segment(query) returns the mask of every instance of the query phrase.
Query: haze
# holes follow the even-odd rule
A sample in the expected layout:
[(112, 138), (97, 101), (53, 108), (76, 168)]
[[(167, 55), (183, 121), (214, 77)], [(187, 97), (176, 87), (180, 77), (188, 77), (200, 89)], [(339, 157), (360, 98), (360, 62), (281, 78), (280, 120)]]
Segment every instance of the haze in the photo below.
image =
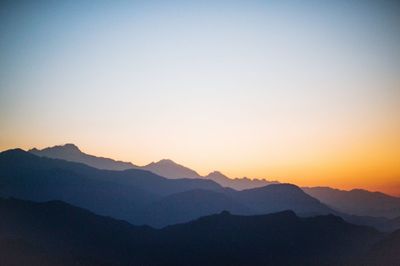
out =
[(64, 143), (75, 143), (86, 152), (143, 165), (167, 157), (205, 174), (213, 170), (219, 170), (232, 177), (266, 178), (306, 186), (322, 185), (343, 188), (359, 187), (400, 195), (400, 18), (400, 6), (394, 2), (376, 3), (365, 1), (304, 2), (258, 1), (206, 1), (199, 3), (187, 1), (142, 1), (60, 2), (56, 1), (10, 2), (3, 1), (0, 5), (0, 150), (18, 147), (25, 149), (46, 147)]

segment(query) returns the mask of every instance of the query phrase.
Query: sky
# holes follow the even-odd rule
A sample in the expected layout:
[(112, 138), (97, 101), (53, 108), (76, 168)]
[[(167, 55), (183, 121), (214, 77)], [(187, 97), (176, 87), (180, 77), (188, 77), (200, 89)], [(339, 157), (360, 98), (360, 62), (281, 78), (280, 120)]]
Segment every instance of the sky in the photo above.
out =
[(346, 189), (357, 187), (381, 191), (400, 196), (400, 4), (393, 1), (216, 1), (0, 1), (0, 150), (19, 147), (24, 149), (39, 148), (73, 142), (85, 152), (131, 162), (140, 165), (168, 158), (194, 169), (203, 175), (216, 169), (232, 177), (264, 178), (306, 186), (329, 186)]

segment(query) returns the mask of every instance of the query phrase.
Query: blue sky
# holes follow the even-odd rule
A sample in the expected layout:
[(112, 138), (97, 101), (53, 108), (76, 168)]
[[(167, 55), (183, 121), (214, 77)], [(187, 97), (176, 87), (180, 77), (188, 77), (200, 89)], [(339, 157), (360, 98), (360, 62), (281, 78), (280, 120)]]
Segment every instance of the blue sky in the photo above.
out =
[[(88, 151), (142, 164), (167, 157), (189, 165), (204, 173), (217, 168), (233, 176), (251, 175), (255, 177), (298, 178), (317, 182), (327, 176), (353, 177), (355, 182), (384, 169), (391, 169), (385, 176), (398, 177), (397, 161), (358, 156), (367, 153), (376, 153), (381, 158), (392, 158), (400, 146), (396, 137), (400, 132), (400, 48), (400, 6), (393, 1), (143, 1), (3, 1), (0, 7), (0, 125), (2, 132), (0, 147), (4, 149), (18, 146), (24, 148), (41, 147), (73, 141)], [(348, 165), (364, 165), (372, 162), (373, 169), (349, 169)], [(340, 165), (341, 171), (332, 171), (333, 165)]]

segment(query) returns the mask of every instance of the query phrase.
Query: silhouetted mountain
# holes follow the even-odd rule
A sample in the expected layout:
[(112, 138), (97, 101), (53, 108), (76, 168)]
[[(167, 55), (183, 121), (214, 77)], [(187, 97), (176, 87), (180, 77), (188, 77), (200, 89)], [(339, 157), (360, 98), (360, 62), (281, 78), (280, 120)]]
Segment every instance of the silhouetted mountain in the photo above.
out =
[(392, 219), (390, 220), (394, 223), (396, 223), (400, 224), (400, 216)]
[[(147, 224), (160, 227), (177, 222), (185, 222), (204, 215), (216, 213), (227, 209), (239, 214), (263, 214), (290, 209), (303, 216), (310, 215), (333, 213), (339, 215), (349, 221), (359, 224), (373, 225), (382, 230), (393, 230), (398, 228), (391, 223), (387, 224), (387, 219), (382, 219), (352, 216), (337, 212), (331, 209), (305, 193), (296, 186), (287, 184), (275, 184), (264, 187), (240, 191), (222, 187), (213, 181), (201, 179), (168, 179), (144, 170), (136, 169), (121, 171), (100, 170), (86, 165), (62, 160), (39, 157), (21, 150), (10, 150), (0, 154), (0, 196), (11, 196), (23, 199), (38, 201), (61, 200), (80, 207), (86, 208), (96, 213), (126, 220), (134, 224)], [(193, 195), (183, 192), (194, 190)]]
[(167, 159), (164, 159), (157, 162), (153, 162), (145, 166), (142, 166), (141, 169), (147, 170), (157, 174), (164, 177), (171, 178), (201, 178), (201, 177), (198, 173), (193, 170), (186, 167), (178, 164), (171, 160)]
[(36, 148), (29, 150), (29, 152), (42, 157), (46, 157), (56, 159), (60, 159), (75, 162), (83, 163), (90, 166), (100, 169), (113, 170), (123, 170), (130, 169), (138, 167), (129, 162), (116, 161), (112, 159), (102, 157), (98, 157), (84, 153), (74, 144), (66, 144), (62, 145), (50, 147), (40, 150), (36, 149)]
[(391, 232), (400, 228), (400, 223), (394, 219), (390, 219), (383, 217), (363, 216), (351, 215), (341, 212), (332, 212), (337, 215), (338, 215), (347, 221), (347, 222), (360, 225), (364, 225), (373, 227), (383, 232)]
[(217, 213), (226, 210), (236, 214), (248, 214), (255, 213), (249, 207), (244, 205), (239, 202), (234, 200), (231, 196), (219, 192), (199, 189), (176, 193), (165, 197), (164, 197), (146, 207), (143, 217), (143, 223), (149, 224), (156, 227), (160, 227), (173, 224), (186, 222), (203, 216)]
[(147, 227), (132, 226), (128, 223), (97, 215), (58, 201), (43, 203), (36, 203), (12, 199), (0, 199), (0, 262), (4, 265), (338, 265), (354, 263), (375, 243), (381, 239), (383, 235), (375, 230), (367, 227), (353, 225), (345, 222), (340, 218), (331, 215), (308, 218), (300, 218), (290, 211), (267, 215), (253, 216), (236, 216), (226, 212), (201, 218), (188, 223), (171, 226), (158, 230)]
[(331, 209), (312, 197), (303, 192), (299, 187), (291, 184), (272, 184), (264, 187), (251, 189), (240, 191), (234, 193), (230, 192), (230, 194), (234, 196), (234, 198), (247, 205), (252, 207), (252, 209), (257, 211), (258, 214), (275, 212), (289, 209), (294, 211), (299, 214), (323, 214), (334, 213)]
[(264, 186), (270, 184), (279, 183), (275, 181), (259, 180), (260, 179), (238, 178), (232, 179), (216, 171), (211, 173), (205, 177), (200, 176), (196, 171), (176, 163), (168, 159), (164, 159), (157, 162), (153, 162), (144, 166), (138, 166), (128, 162), (116, 161), (108, 158), (98, 157), (84, 153), (74, 144), (64, 144), (39, 150), (35, 148), (28, 151), (36, 155), (56, 159), (61, 159), (74, 162), (82, 163), (99, 169), (112, 170), (124, 170), (133, 168), (147, 170), (164, 177), (173, 179), (180, 178), (201, 178), (210, 179), (225, 187), (228, 187), (240, 190)]
[(212, 172), (206, 176), (204, 178), (212, 180), (224, 187), (229, 187), (237, 190), (241, 190), (254, 188), (261, 187), (271, 184), (276, 184), (280, 182), (274, 181), (270, 181), (263, 179), (250, 179), (246, 177), (240, 178), (230, 178), (218, 171), (213, 171), (215, 172)]
[(61, 200), (93, 211), (100, 214), (109, 215), (135, 223), (135, 219), (148, 204), (168, 195), (194, 189), (207, 189), (211, 190), (222, 189), (219, 185), (211, 180), (193, 179), (168, 179), (143, 170), (133, 169), (122, 171), (99, 170), (86, 165), (62, 160), (39, 157), (19, 149), (0, 152), (0, 196), (11, 196), (23, 199), (38, 201)]
[(392, 218), (400, 216), (400, 198), (387, 195), (380, 192), (374, 192), (358, 189), (354, 189), (349, 191), (334, 189), (327, 187), (314, 187), (310, 188), (302, 188), (306, 193), (337, 210), (343, 212), (360, 216), (368, 216)]
[(164, 159), (157, 162), (153, 162), (145, 166), (138, 166), (128, 162), (116, 161), (108, 158), (98, 157), (84, 153), (74, 144), (66, 144), (47, 148), (40, 150), (35, 148), (28, 151), (31, 153), (43, 157), (66, 160), (68, 161), (82, 163), (95, 168), (106, 170), (124, 170), (138, 168), (150, 171), (158, 175), (169, 178), (200, 178), (201, 176), (195, 171), (174, 162), (168, 159)]
[[(13, 199), (0, 199), (0, 240), (2, 265), (102, 265), (106, 262), (118, 265), (118, 255), (126, 260), (127, 256), (125, 246), (130, 249), (134, 249), (135, 240), (141, 243), (141, 237), (151, 228), (143, 227), (135, 227), (125, 222), (116, 220), (106, 217), (96, 215), (90, 212), (59, 201), (39, 203)], [(13, 262), (29, 261), (29, 263), (13, 263)]]
[(275, 214), (255, 216), (242, 216), (232, 215), (227, 212), (198, 219), (189, 223), (167, 227), (162, 232), (167, 231), (172, 240), (171, 244), (177, 241), (189, 241), (196, 244), (194, 249), (191, 245), (184, 247), (179, 246), (179, 252), (183, 253), (183, 258), (201, 265), (208, 265), (210, 259), (215, 260), (217, 265), (338, 265), (351, 263), (363, 254), (370, 245), (381, 238), (381, 234), (371, 228), (352, 225), (333, 215), (304, 218), (299, 218), (293, 211), (285, 211)]
[(362, 265), (379, 265), (392, 266), (396, 266), (400, 265), (400, 230), (399, 230), (392, 233), (386, 237), (381, 241), (375, 244), (370, 250), (366, 258), (362, 263)]
[[(273, 213), (290, 209), (297, 213), (305, 216), (310, 215), (336, 213), (335, 211), (322, 204), (317, 200), (308, 195), (295, 185), (287, 184), (278, 184), (264, 187), (241, 191), (237, 191), (232, 189), (223, 189), (211, 191), (207, 190), (199, 189), (181, 192), (166, 196), (147, 206), (146, 210), (140, 218), (143, 223), (156, 227), (160, 227), (177, 223), (187, 222), (205, 215), (211, 215), (222, 211), (227, 210), (235, 214), (244, 214), (248, 215)], [(362, 224), (363, 219), (357, 220), (358, 224)]]

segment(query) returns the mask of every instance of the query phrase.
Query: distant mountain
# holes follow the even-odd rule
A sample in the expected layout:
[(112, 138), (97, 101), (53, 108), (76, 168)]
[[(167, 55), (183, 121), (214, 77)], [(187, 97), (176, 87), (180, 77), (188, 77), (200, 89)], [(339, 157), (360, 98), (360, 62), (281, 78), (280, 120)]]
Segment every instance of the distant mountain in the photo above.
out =
[(168, 179), (141, 169), (132, 169), (121, 171), (100, 170), (83, 164), (37, 156), (19, 149), (0, 152), (0, 196), (18, 198), (37, 201), (60, 200), (88, 209), (96, 213), (126, 220), (134, 224), (148, 224), (153, 226), (160, 227), (177, 222), (186, 222), (204, 215), (216, 213), (226, 209), (238, 214), (263, 214), (291, 209), (302, 216), (331, 213), (337, 214), (354, 223), (372, 225), (380, 229), (389, 231), (398, 228), (397, 224), (382, 218), (358, 217), (336, 212), (305, 193), (296, 186), (287, 184), (274, 184), (260, 188), (238, 191), (228, 188), (223, 188), (212, 180), (198, 179)]
[[(282, 211), (290, 209), (299, 214), (304, 216), (311, 215), (335, 213), (336, 212), (305, 193), (299, 187), (289, 184), (279, 184), (242, 191), (238, 191), (230, 189), (224, 189), (211, 191), (200, 189), (193, 190), (176, 193), (162, 198), (147, 206), (146, 211), (142, 217), (144, 223), (157, 227), (190, 221), (202, 216), (214, 214), (226, 210), (234, 214), (254, 215), (255, 214), (264, 214)], [(361, 220), (356, 222), (362, 223)]]
[(165, 196), (194, 189), (220, 190), (221, 186), (211, 180), (195, 179), (168, 179), (144, 170), (136, 169), (121, 171), (100, 170), (83, 164), (42, 157), (17, 149), (0, 153), (0, 196), (9, 197), (9, 196), (36, 201), (61, 200), (80, 207), (86, 208), (99, 214), (108, 215), (135, 223), (140, 214), (147, 205), (160, 199)]
[(270, 181), (263, 179), (250, 179), (246, 177), (240, 178), (230, 178), (218, 171), (215, 171), (210, 173), (206, 176), (203, 178), (212, 180), (216, 182), (224, 187), (229, 187), (237, 190), (252, 189), (250, 188), (262, 187), (271, 184), (276, 184), (280, 182), (274, 181)]
[(153, 162), (144, 166), (138, 166), (128, 162), (117, 161), (108, 158), (98, 157), (84, 153), (74, 144), (66, 144), (47, 148), (40, 150), (35, 148), (28, 151), (31, 153), (43, 157), (66, 160), (68, 161), (82, 163), (98, 169), (109, 170), (114, 170), (141, 169), (150, 171), (161, 176), (174, 179), (177, 178), (201, 178), (201, 176), (196, 172), (184, 166), (178, 164), (168, 159), (164, 159), (157, 162)]
[(74, 144), (67, 144), (63, 145), (55, 146), (39, 150), (35, 148), (28, 151), (31, 153), (42, 157), (46, 157), (56, 159), (60, 159), (75, 162), (83, 163), (90, 166), (100, 169), (115, 170), (123, 170), (130, 169), (138, 167), (137, 166), (129, 162), (116, 161), (108, 158), (98, 157), (84, 153)]
[(244, 205), (230, 196), (220, 192), (201, 189), (196, 189), (177, 193), (164, 197), (146, 207), (146, 210), (143, 215), (143, 223), (149, 224), (156, 227), (160, 227), (173, 224), (187, 222), (202, 216), (218, 213), (225, 210), (237, 214), (250, 214), (255, 213), (249, 207)]
[[(382, 239), (383, 235), (375, 230), (367, 227), (354, 225), (344, 222), (341, 218), (330, 215), (310, 218), (300, 218), (290, 211), (258, 216), (238, 216), (225, 212), (201, 218), (188, 223), (171, 226), (158, 230), (147, 227), (133, 226), (125, 222), (94, 214), (59, 201), (40, 203), (11, 199), (0, 199), (0, 264), (5, 265), (44, 265), (133, 265), (196, 265), (355, 265), (373, 245)], [(380, 260), (374, 265), (383, 265)]]
[(323, 214), (334, 213), (334, 211), (314, 198), (308, 195), (297, 186), (292, 184), (272, 184), (267, 186), (230, 193), (234, 198), (247, 205), (252, 207), (258, 214), (275, 212), (289, 209), (294, 211), (299, 214), (308, 215)]
[(400, 216), (400, 198), (390, 196), (380, 192), (372, 192), (360, 189), (355, 189), (348, 191), (330, 188), (328, 187), (313, 187), (309, 188), (307, 187), (303, 189), (306, 193), (337, 210), (343, 212), (355, 215), (392, 218)]
[(279, 183), (275, 181), (259, 180), (260, 179), (238, 178), (232, 179), (217, 171), (211, 173), (204, 177), (200, 176), (197, 172), (187, 167), (183, 166), (168, 159), (164, 159), (157, 162), (153, 162), (144, 166), (138, 166), (128, 162), (116, 161), (108, 158), (98, 157), (84, 153), (75, 144), (67, 144), (63, 145), (55, 146), (39, 150), (35, 148), (28, 151), (34, 154), (43, 157), (58, 159), (81, 163), (100, 169), (111, 170), (141, 169), (150, 171), (156, 174), (170, 179), (183, 178), (203, 178), (212, 180), (225, 187), (229, 187), (235, 189), (240, 190), (264, 186), (270, 184)]
[(186, 222), (204, 215), (212, 214), (225, 210), (240, 214), (255, 214), (268, 213), (290, 209), (300, 213), (313, 214), (329, 213), (330, 209), (309, 196), (296, 186), (286, 184), (269, 186), (241, 191), (230, 189), (224, 189), (212, 180), (198, 179), (168, 179), (140, 169), (133, 169), (122, 171), (101, 170), (82, 164), (36, 156), (21, 150), (12, 150), (0, 153), (0, 196), (11, 196), (23, 199), (39, 201), (60, 200), (82, 207), (103, 215), (109, 215), (116, 218), (123, 219), (135, 224), (148, 224), (159, 227), (179, 222)]
[(145, 166), (142, 166), (141, 169), (147, 170), (164, 177), (171, 178), (201, 178), (201, 177), (198, 173), (193, 170), (179, 164), (178, 164), (171, 160), (167, 159), (164, 159), (157, 162), (153, 162)]

